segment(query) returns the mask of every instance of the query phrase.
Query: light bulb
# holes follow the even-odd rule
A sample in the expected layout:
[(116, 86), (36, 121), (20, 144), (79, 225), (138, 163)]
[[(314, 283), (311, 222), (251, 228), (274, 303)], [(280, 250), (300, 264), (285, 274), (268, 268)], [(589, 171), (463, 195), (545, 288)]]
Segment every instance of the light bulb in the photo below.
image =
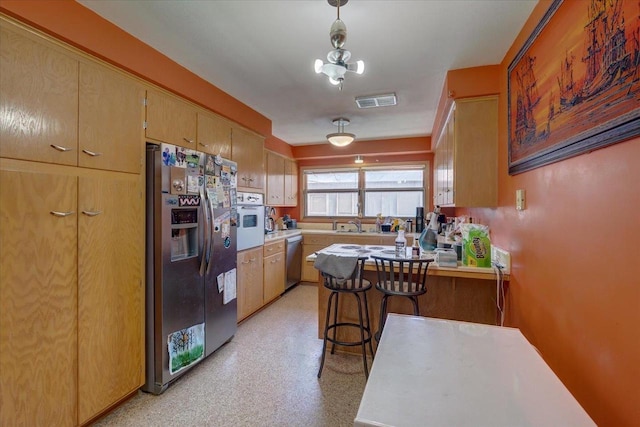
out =
[(357, 64), (356, 74), (363, 74), (365, 65), (364, 66), (364, 61), (360, 60), (358, 60), (356, 64)]
[(314, 64), (314, 68), (316, 73), (320, 73), (322, 72), (323, 62), (322, 60), (318, 59), (316, 59)]

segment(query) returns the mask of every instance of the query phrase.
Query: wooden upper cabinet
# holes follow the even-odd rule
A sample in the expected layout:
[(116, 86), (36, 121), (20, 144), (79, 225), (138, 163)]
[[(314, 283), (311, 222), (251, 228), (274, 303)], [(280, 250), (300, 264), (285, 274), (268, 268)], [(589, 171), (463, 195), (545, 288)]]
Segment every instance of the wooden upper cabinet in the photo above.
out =
[(197, 115), (197, 150), (210, 154), (217, 155), (227, 159), (231, 159), (231, 137), (232, 127), (230, 123), (224, 119), (215, 115), (198, 110)]
[(284, 202), (285, 206), (297, 206), (298, 200), (298, 172), (297, 163), (293, 160), (289, 159), (285, 159), (285, 163), (284, 198)]
[(147, 90), (146, 113), (146, 137), (154, 140), (192, 149), (197, 149), (196, 144), (196, 131), (197, 125), (196, 112), (196, 108), (190, 104), (177, 97), (159, 90), (150, 88)]
[(7, 22), (0, 21), (0, 116), (0, 156), (5, 157), (68, 165), (77, 165), (78, 157), (78, 61), (72, 56), (64, 52), (61, 48)]
[(266, 150), (267, 177), (266, 204), (272, 206), (281, 206), (285, 204), (285, 196), (284, 192), (285, 180), (285, 159), (281, 156)]
[(493, 207), (497, 206), (498, 108), (497, 96), (481, 97), (456, 100), (449, 114), (436, 148), (434, 177), (436, 181), (435, 185), (434, 200), (436, 204), (461, 207)]
[(136, 81), (108, 68), (96, 64), (80, 63), (79, 98), (79, 166), (134, 173), (141, 173), (143, 156), (144, 118), (144, 105), (145, 91), (142, 85)]
[(264, 150), (264, 138), (251, 132), (238, 127), (233, 127), (232, 132), (232, 160), (238, 163), (238, 187), (250, 190), (264, 190), (265, 171)]

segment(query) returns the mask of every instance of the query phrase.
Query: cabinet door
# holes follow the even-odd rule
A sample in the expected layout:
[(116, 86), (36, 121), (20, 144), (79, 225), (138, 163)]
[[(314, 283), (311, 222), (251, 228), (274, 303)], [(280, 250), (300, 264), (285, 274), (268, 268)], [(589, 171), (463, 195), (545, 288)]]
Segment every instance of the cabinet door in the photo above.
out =
[(257, 310), (263, 305), (263, 262), (262, 247), (246, 250), (238, 253), (237, 267), (238, 271), (238, 320), (243, 319)]
[(196, 149), (196, 109), (189, 104), (176, 97), (154, 89), (147, 89), (147, 95), (146, 118), (147, 123), (146, 136), (152, 139), (192, 149)]
[(264, 138), (240, 128), (234, 127), (232, 131), (232, 159), (238, 163), (238, 187), (242, 187), (250, 189), (264, 189), (265, 164), (264, 157)]
[(297, 206), (298, 190), (298, 174), (297, 163), (293, 160), (285, 159), (285, 171), (284, 194), (285, 199), (284, 201), (286, 206)]
[(266, 152), (267, 174), (267, 199), (266, 204), (272, 206), (281, 206), (285, 204), (284, 192), (285, 176), (285, 158), (268, 151)]
[(224, 158), (231, 159), (231, 127), (230, 123), (223, 119), (214, 115), (201, 112), (197, 112), (197, 150), (214, 155), (219, 155)]
[[(0, 254), (0, 400), (2, 407), (0, 414), (0, 426), (37, 425), (76, 426), (77, 372), (77, 221), (76, 209), (77, 177), (57, 174), (42, 174), (1, 170), (0, 175)], [(55, 216), (52, 212), (68, 213), (68, 216)]]
[(78, 337), (79, 408), (78, 420), (81, 425), (143, 384), (143, 345), (144, 340), (142, 267), (143, 259), (143, 202), (141, 177), (137, 175), (121, 175), (117, 177), (81, 177), (79, 182), (78, 223), (79, 230)]
[(103, 66), (81, 62), (80, 66), (79, 125), (79, 165), (85, 167), (136, 173), (141, 173), (143, 153), (143, 142), (144, 102), (145, 92), (143, 87), (135, 81)]
[(285, 289), (285, 272), (286, 268), (284, 252), (280, 252), (264, 258), (264, 303), (268, 303), (283, 293)]
[(78, 61), (66, 55), (57, 47), (47, 44), (33, 35), (15, 29), (3, 21), (0, 28), (0, 116), (0, 156), (4, 157), (70, 165), (76, 165), (78, 157), (77, 151), (78, 95)]

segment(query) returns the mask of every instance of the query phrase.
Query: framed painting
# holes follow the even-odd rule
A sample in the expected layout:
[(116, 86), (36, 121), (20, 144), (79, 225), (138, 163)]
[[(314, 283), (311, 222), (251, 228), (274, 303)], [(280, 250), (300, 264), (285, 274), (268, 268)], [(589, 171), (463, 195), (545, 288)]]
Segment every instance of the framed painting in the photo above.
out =
[(640, 135), (640, 5), (637, 1), (617, 0), (555, 0), (508, 68), (508, 134), (509, 174), (515, 174), (613, 144)]

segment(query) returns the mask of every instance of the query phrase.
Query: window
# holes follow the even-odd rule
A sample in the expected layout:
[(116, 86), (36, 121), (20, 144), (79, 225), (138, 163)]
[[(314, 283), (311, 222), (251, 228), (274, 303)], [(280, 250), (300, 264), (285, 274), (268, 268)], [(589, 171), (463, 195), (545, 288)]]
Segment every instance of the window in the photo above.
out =
[(303, 172), (305, 199), (305, 216), (326, 217), (354, 217), (361, 213), (365, 217), (375, 217), (379, 212), (384, 216), (412, 217), (416, 213), (416, 207), (424, 206), (425, 182), (425, 166), (385, 167), (369, 167), (357, 169), (317, 170), (307, 170)]

